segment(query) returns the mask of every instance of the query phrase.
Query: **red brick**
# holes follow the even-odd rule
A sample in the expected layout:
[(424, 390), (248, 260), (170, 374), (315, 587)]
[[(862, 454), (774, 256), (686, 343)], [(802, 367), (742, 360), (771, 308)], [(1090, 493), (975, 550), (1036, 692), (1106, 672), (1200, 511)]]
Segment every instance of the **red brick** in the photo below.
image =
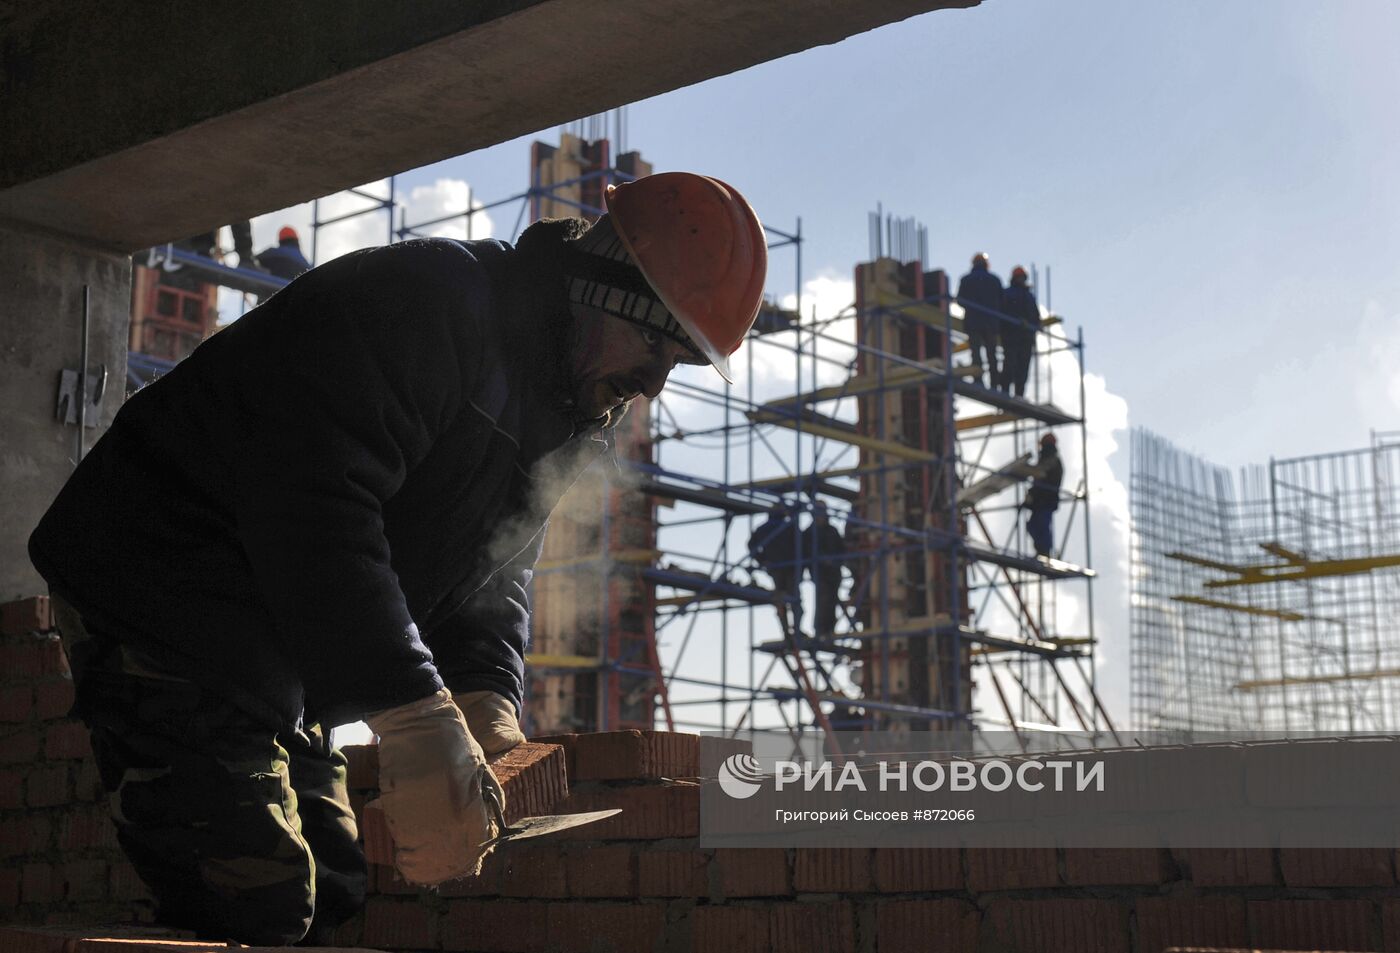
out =
[(856, 848), (799, 848), (795, 850), (793, 884), (795, 892), (838, 893), (867, 893), (873, 891), (872, 864), (872, 850)]
[(51, 904), (63, 900), (62, 883), (51, 865), (46, 863), (30, 863), (23, 866), (21, 876), (21, 902), (26, 903)]
[(1129, 948), (1127, 910), (1122, 904), (1106, 900), (1042, 898), (1033, 900), (997, 899), (987, 906), (984, 945), (989, 938), (991, 948), (1026, 953), (1061, 953), (1072, 950), (1076, 953), (1119, 953)]
[(542, 953), (546, 950), (548, 905), (540, 902), (494, 900), (490, 901), (454, 899), (448, 901), (446, 914), (442, 924), (442, 947), (447, 950), (470, 950), (476, 953)]
[(74, 795), (76, 800), (85, 802), (100, 801), (104, 799), (106, 794), (101, 777), (95, 762), (91, 759), (85, 759), (76, 767), (74, 783), (75, 788)]
[(1078, 886), (1145, 885), (1157, 885), (1170, 879), (1171, 869), (1167, 852), (1156, 848), (1069, 848), (1064, 850), (1066, 883)]
[(8, 769), (0, 769), (0, 811), (17, 809), (23, 807), (23, 774), (19, 771)]
[(690, 733), (655, 731), (647, 731), (646, 735), (651, 759), (651, 769), (659, 778), (694, 778), (700, 775), (700, 736)]
[(21, 872), (18, 868), (0, 868), (0, 910), (12, 911), (20, 904), (20, 894)]
[(37, 642), (39, 670), (39, 675), (56, 675), (71, 677), (69, 665), (60, 640), (55, 636), (42, 638)]
[(74, 701), (74, 683), (68, 679), (52, 679), (34, 686), (35, 703), (34, 712), (40, 720), (53, 720), (67, 717)]
[(1239, 886), (1276, 885), (1281, 882), (1275, 866), (1274, 853), (1271, 848), (1190, 848), (1179, 851), (1188, 867), (1191, 882), (1197, 886)]
[(52, 765), (37, 765), (30, 769), (26, 778), (26, 803), (31, 807), (50, 807), (70, 803), (72, 799), (72, 793), (69, 781), (69, 770), (67, 764), (54, 764)]
[(696, 850), (649, 850), (637, 854), (639, 896), (704, 898), (709, 895), (708, 874), (709, 855), (705, 852)]
[(333, 930), (331, 936), (327, 942), (328, 947), (342, 950), (347, 949), (360, 950), (364, 945), (363, 933), (364, 927), (364, 914), (361, 910)]
[(703, 774), (713, 777), (722, 763), (729, 757), (736, 754), (752, 754), (752, 741), (709, 735), (700, 735), (698, 741), (698, 767)]
[(665, 908), (662, 904), (557, 903), (548, 905), (546, 947), (559, 953), (651, 953), (658, 947), (665, 932)]
[(630, 729), (617, 731), (549, 736), (533, 740), (562, 745), (566, 750), (567, 770), (570, 781), (632, 780), (690, 778), (699, 775), (699, 736), (693, 734)]
[(1248, 945), (1248, 928), (1244, 898), (1232, 896), (1212, 897), (1144, 897), (1136, 901), (1136, 941), (1134, 949), (1139, 953), (1157, 953), (1170, 947), (1244, 947)]
[(966, 850), (969, 889), (975, 893), (979, 892), (1033, 888), (1056, 887), (1061, 885), (1055, 848), (1029, 847), (1025, 848), (970, 848)]
[(771, 912), (769, 906), (726, 906), (699, 906), (694, 909), (692, 924), (692, 949), (698, 953), (713, 951), (727, 953), (771, 953), (770, 930)]
[(414, 898), (371, 897), (365, 905), (364, 942), (366, 946), (411, 950), (430, 950), (438, 948), (439, 921), (435, 910)]
[(384, 812), (376, 800), (368, 803), (362, 811), (358, 824), (359, 831), (367, 864), (393, 866), (395, 861), (395, 849)]
[(623, 813), (605, 820), (554, 835), (559, 838), (588, 840), (694, 838), (699, 834), (699, 785), (690, 783), (606, 786), (594, 785), (573, 790), (564, 806), (559, 809), (563, 813), (587, 812), (619, 807)]
[(1365, 886), (1390, 886), (1396, 882), (1392, 850), (1377, 848), (1323, 849), (1293, 848), (1281, 848), (1279, 852), (1280, 868), (1286, 885), (1300, 887)]
[(956, 899), (888, 900), (878, 904), (876, 915), (876, 948), (882, 953), (922, 953), (929, 950), (971, 950), (976, 949), (980, 918), (977, 908), (965, 901)]
[(118, 861), (111, 865), (109, 873), (109, 895), (112, 900), (118, 902), (128, 902), (136, 900), (150, 900), (151, 896), (148, 889), (137, 873), (133, 865), (125, 861)]
[(559, 846), (531, 846), (527, 842), (519, 845), (508, 845), (498, 850), (501, 870), (501, 892), (503, 896), (527, 898), (564, 898), (568, 896), (568, 883), (566, 866)]
[(876, 890), (881, 893), (894, 893), (960, 890), (964, 884), (961, 852), (954, 848), (877, 848), (874, 852), (874, 880)]
[(38, 643), (32, 640), (4, 645), (0, 645), (0, 678), (7, 683), (22, 683), (31, 682), (42, 674), (43, 664)]
[(27, 685), (21, 685), (0, 689), (0, 722), (19, 723), (28, 721), (33, 713), (34, 705), (34, 696), (33, 689)]
[(1378, 933), (1379, 926), (1376, 906), (1369, 900), (1332, 899), (1328, 900), (1252, 900), (1247, 902), (1252, 944), (1259, 947), (1301, 950), (1363, 950), (1372, 948), (1372, 936)]
[(45, 758), (49, 760), (81, 759), (91, 757), (92, 753), (89, 732), (86, 726), (81, 722), (73, 720), (64, 720), (48, 726), (45, 737)]
[(50, 849), (51, 843), (52, 826), (48, 816), (32, 815), (12, 818), (0, 822), (0, 858), (11, 857), (18, 857), (45, 852)]
[(789, 876), (787, 850), (780, 848), (720, 848), (715, 851), (714, 862), (720, 873), (719, 880), (721, 893), (726, 897), (790, 896), (793, 892)]
[(105, 807), (73, 808), (61, 818), (58, 825), (58, 846), (64, 853), (89, 850), (112, 850), (118, 848), (115, 825)]
[[(393, 867), (373, 864), (367, 864), (368, 893), (396, 896), (418, 895), (423, 888), (407, 883)], [(467, 881), (453, 881), (450, 886), (454, 886)], [(449, 887), (445, 883), (442, 888)]]
[(558, 734), (535, 737), (527, 740), (533, 743), (559, 745), (565, 754), (567, 777), (571, 780), (578, 780), (573, 755), (575, 742), (578, 736), (574, 734)]
[(576, 898), (634, 898), (638, 891), (637, 871), (633, 847), (626, 845), (609, 845), (605, 846), (573, 847), (564, 855), (569, 896)]
[(855, 908), (849, 901), (830, 903), (784, 903), (771, 905), (770, 936), (774, 953), (855, 953)]
[[(502, 850), (490, 851), (484, 860), (479, 874), (475, 877), (460, 879), (443, 884), (433, 889), (442, 897), (478, 897), (499, 895), (501, 891), (502, 864)], [(391, 868), (379, 868), (394, 879), (403, 882)], [(392, 892), (387, 889), (382, 892)]]
[(48, 596), (34, 596), (0, 605), (0, 636), (19, 636), (34, 632), (48, 632), (52, 627), (50, 604)]
[(40, 749), (40, 733), (32, 727), (17, 729), (0, 737), (0, 763), (29, 763), (37, 760)]
[(63, 885), (65, 899), (70, 902), (96, 901), (105, 899), (107, 894), (109, 866), (105, 860), (73, 860), (63, 864), (56, 870)]
[(506, 796), (506, 819), (509, 824), (522, 818), (557, 813), (569, 794), (569, 786), (563, 749), (553, 745), (526, 742), (490, 760), (491, 767)]
[(351, 790), (378, 790), (378, 745), (351, 745), (340, 749), (347, 760), (347, 787)]
[(1382, 949), (1390, 953), (1400, 953), (1400, 899), (1389, 899), (1382, 901), (1381, 912), (1383, 941)]

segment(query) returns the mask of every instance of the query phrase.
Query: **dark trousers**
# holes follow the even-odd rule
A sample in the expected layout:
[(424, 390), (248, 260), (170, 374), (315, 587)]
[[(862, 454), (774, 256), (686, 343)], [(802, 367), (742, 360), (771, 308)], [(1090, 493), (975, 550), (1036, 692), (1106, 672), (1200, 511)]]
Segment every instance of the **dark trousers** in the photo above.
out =
[(839, 568), (834, 571), (824, 570), (816, 572), (816, 604), (814, 622), (815, 635), (819, 638), (828, 638), (834, 635), (839, 613), (839, 593), (842, 577)]
[(1002, 371), (999, 363), (997, 350), (998, 336), (995, 331), (968, 330), (971, 360), (983, 369), (982, 384), (987, 387), (998, 388), (1002, 387)]
[(1047, 556), (1053, 555), (1053, 509), (1042, 507), (1032, 507), (1027, 522), (1027, 529), (1038, 555)]
[(201, 938), (257, 945), (285, 945), (301, 940), (326, 943), (332, 930), (363, 906), (367, 874), (347, 793), (345, 756), (330, 747), (319, 727), (275, 731), (227, 701), (103, 635), (84, 630), (72, 640), (72, 621), (63, 627), (77, 688), (75, 711), (90, 728), (93, 750), (121, 845), (157, 902), (157, 919), (167, 925), (195, 931)]
[(1033, 333), (1028, 336), (1018, 335), (1006, 335), (1004, 345), (1003, 372), (1004, 388), (1010, 395), (1024, 397), (1035, 342)]
[(803, 610), (801, 603), (798, 574), (795, 568), (765, 569), (773, 580), (777, 611), (785, 633), (796, 634), (800, 632)]

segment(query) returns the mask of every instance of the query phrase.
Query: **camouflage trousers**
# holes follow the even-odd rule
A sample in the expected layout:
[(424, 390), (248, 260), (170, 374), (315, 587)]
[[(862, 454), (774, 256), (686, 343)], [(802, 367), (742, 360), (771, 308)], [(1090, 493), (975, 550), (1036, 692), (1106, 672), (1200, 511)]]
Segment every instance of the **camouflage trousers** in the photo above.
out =
[(365, 864), (347, 794), (345, 757), (331, 747), (318, 726), (276, 732), (229, 702), (188, 680), (161, 669), (139, 653), (104, 636), (82, 630), (76, 646), (68, 633), (81, 626), (69, 612), (65, 638), (77, 683), (76, 713), (85, 719), (121, 845), (157, 902), (159, 922), (194, 931), (203, 938), (267, 945), (328, 941), (330, 931), (363, 906), (366, 882)]

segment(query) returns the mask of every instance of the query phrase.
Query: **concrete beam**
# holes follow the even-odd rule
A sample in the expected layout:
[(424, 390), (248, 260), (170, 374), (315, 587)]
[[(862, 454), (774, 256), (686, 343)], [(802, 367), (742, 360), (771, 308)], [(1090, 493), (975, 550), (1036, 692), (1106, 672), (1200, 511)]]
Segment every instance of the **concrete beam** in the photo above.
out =
[(0, 216), (120, 251), (132, 251), (473, 150), (940, 8), (974, 6), (980, 0), (608, 0), (496, 0), (472, 3), (438, 0), (401, 4), (367, 0), (253, 0), (238, 4), (114, 4), (93, 0), (42, 0), (0, 8), (0, 123), (7, 144), (0, 152)]

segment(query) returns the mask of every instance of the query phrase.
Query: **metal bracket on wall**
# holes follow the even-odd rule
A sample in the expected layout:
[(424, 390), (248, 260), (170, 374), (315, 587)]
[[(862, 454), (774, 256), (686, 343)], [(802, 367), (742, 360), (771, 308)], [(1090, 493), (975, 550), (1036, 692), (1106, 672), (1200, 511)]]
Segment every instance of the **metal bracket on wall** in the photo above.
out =
[[(56, 409), (56, 419), (66, 424), (77, 425), (79, 421), (79, 372), (74, 369), (64, 369), (61, 373)], [(100, 422), (100, 406), (106, 387), (108, 376), (108, 370), (105, 362), (97, 372), (88, 372), (86, 389), (88, 396), (88, 403), (84, 421), (86, 428), (96, 428)]]

